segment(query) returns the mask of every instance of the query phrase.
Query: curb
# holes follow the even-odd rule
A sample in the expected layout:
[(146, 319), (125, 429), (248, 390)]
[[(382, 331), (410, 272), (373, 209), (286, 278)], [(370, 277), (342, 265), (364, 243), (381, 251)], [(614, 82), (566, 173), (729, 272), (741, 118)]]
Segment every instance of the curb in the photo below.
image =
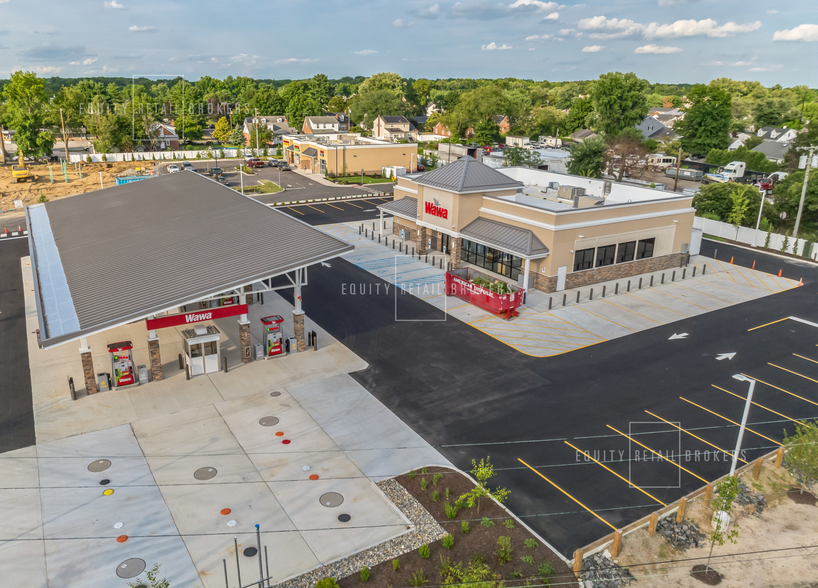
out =
[(7, 227), (3, 227), (3, 232), (0, 232), (0, 239), (27, 236), (28, 234), (28, 229), (23, 229), (19, 224), (17, 231), (9, 231)]
[(387, 193), (381, 194), (375, 193), (377, 194), (363, 194), (332, 197), (318, 198), (302, 200), (285, 201), (272, 203), (268, 204), (268, 206), (273, 207), (294, 205), (337, 201), (354, 199), (377, 198), (388, 198), (392, 196)]

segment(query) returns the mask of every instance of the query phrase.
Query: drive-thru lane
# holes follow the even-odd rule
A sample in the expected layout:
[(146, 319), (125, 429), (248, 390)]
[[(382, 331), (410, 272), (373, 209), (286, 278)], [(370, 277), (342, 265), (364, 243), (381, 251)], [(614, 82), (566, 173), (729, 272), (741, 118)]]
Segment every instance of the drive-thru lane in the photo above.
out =
[[(818, 322), (813, 276), (806, 278), (804, 287), (653, 329), (553, 358), (540, 359), (524, 356), (451, 317), (445, 322), (395, 321), (395, 289), (386, 290), (381, 280), (343, 260), (335, 260), (330, 268), (317, 268), (310, 273), (310, 287), (304, 290), (304, 308), (311, 317), (367, 361), (371, 367), (353, 376), (455, 464), (468, 470), (472, 459), (490, 455), (499, 472), (495, 482), (512, 490), (508, 505), (565, 554), (674, 500), (729, 471), (729, 461), (718, 448), (734, 448), (737, 430), (727, 419), (740, 422), (746, 386), (730, 377), (741, 371), (771, 385), (759, 384), (750, 418), (754, 432), (744, 436), (746, 462), (775, 449), (786, 427), (792, 431), (792, 422), (768, 410), (796, 419), (818, 416), (818, 406), (792, 395), (816, 399), (815, 383), (773, 367), (768, 362), (788, 368), (800, 360), (800, 373), (818, 380), (818, 364), (799, 359), (793, 353), (818, 360), (815, 344), (818, 328), (788, 320), (752, 332), (748, 329), (792, 315)], [(431, 307), (410, 295), (399, 299), (401, 317), (431, 318)], [(577, 451), (593, 451), (609, 469), (578, 455)], [(717, 361), (718, 354), (737, 352), (731, 360)], [(669, 462), (656, 456), (677, 453)], [(800, 267), (788, 264), (785, 274)], [(688, 336), (670, 340), (674, 333)], [(623, 478), (643, 488), (632, 488)]]

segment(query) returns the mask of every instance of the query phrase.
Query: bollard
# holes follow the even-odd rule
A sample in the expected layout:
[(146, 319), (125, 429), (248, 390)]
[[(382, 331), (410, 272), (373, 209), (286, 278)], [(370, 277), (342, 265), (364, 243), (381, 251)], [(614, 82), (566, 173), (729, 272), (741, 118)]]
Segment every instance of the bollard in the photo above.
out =
[(649, 536), (654, 536), (656, 528), (658, 521), (658, 514), (654, 512), (650, 517), (650, 521), (648, 531)]
[(782, 446), (778, 448), (775, 459), (774, 463), (774, 467), (779, 468), (781, 467), (784, 455), (785, 448)]
[(576, 302), (577, 303), (579, 303), (580, 299), (580, 291), (577, 291)]
[(443, 258), (440, 258), (440, 268), (442, 271), (442, 266)]
[(225, 373), (228, 373), (227, 358), (225, 357), (223, 357), (223, 369)]
[(179, 354), (178, 355), (179, 369), (184, 369), (184, 366), (183, 357), (181, 353)]
[(642, 279), (640, 276), (638, 289), (641, 290), (642, 288)]
[(686, 269), (683, 269), (682, 278), (681, 276), (682, 282), (686, 277)]
[(429, 257), (427, 252), (427, 254), (425, 256), (425, 263), (429, 264), (428, 263)]
[(379, 245), (381, 242), (381, 236), (379, 233), (378, 240)]
[(684, 519), (687, 500), (686, 498), (682, 498), (679, 500), (679, 504), (676, 517), (676, 522), (681, 524)]
[(73, 380), (73, 377), (69, 376), (68, 378), (68, 382), (70, 395), (72, 401), (76, 401), (76, 392)]
[(663, 285), (664, 283), (665, 275), (663, 272), (661, 275), (661, 282), (659, 282)]
[(703, 266), (702, 272), (702, 276), (706, 275), (706, 272), (707, 266), (705, 263)]
[(591, 288), (590, 291), (589, 300), (593, 300), (593, 288)]
[(631, 286), (631, 282), (632, 281), (628, 280), (627, 285), (627, 292), (630, 292)]
[(312, 335), (313, 347), (316, 352), (318, 350), (317, 343), (317, 333), (314, 331), (312, 331)]
[(695, 278), (696, 276), (696, 274), (697, 266), (694, 266), (692, 274), (692, 277)]
[(363, 226), (359, 227), (359, 235), (360, 235), (362, 231), (362, 227)]
[(606, 294), (606, 287), (604, 284), (602, 292), (602, 298), (604, 298)]
[(567, 305), (566, 304), (567, 298), (567, 294), (564, 294), (563, 301), (563, 306)]
[(615, 285), (615, 295), (618, 295), (618, 281)]
[(576, 550), (574, 553), (573, 571), (578, 579), (580, 578), (582, 568), (583, 554), (581, 550)]
[(392, 246), (393, 251), (395, 248), (395, 240), (393, 239)]
[(186, 380), (190, 380), (191, 376), (189, 367), (188, 366), (185, 370), (186, 374)]
[(705, 506), (709, 508), (712, 500), (713, 485), (712, 483), (708, 483), (705, 488), (704, 499)]
[(618, 557), (621, 551), (622, 537), (622, 530), (615, 530), (614, 535), (613, 544), (611, 550), (611, 556), (614, 558)]
[(675, 273), (676, 275), (675, 269), (672, 273), (672, 277), (671, 281), (674, 282), (675, 282)]
[(715, 249), (714, 252), (714, 259), (717, 259), (717, 249)]
[(263, 306), (264, 303), (264, 292), (260, 293), (260, 301)]

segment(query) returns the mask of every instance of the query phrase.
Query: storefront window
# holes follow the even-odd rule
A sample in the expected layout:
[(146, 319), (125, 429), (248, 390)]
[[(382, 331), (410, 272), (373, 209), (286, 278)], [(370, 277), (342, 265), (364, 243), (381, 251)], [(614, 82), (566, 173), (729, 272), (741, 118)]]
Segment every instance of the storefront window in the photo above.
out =
[(592, 268), (593, 266), (595, 250), (593, 247), (589, 249), (581, 250), (575, 252), (574, 271), (578, 271)]
[(614, 264), (615, 255), (616, 249), (616, 245), (609, 245), (597, 249), (596, 263), (596, 267), (601, 267)]
[(639, 259), (649, 258), (653, 257), (654, 248), (655, 242), (655, 238), (650, 238), (652, 239), (640, 240), (638, 243), (636, 253), (636, 258)]
[(621, 243), (618, 246), (618, 251), (616, 261), (617, 263), (621, 263), (631, 261), (634, 259), (635, 250), (636, 246), (636, 242), (635, 241), (631, 242)]
[(520, 274), (523, 260), (519, 257), (464, 239), (461, 248), (461, 257), (465, 262), (507, 277), (516, 282)]

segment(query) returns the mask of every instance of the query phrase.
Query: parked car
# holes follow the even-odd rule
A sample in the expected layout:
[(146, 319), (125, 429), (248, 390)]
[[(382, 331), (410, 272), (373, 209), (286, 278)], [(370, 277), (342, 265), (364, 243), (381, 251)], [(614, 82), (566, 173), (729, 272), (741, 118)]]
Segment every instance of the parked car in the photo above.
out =
[(285, 162), (281, 162), (278, 166), (280, 171), (291, 171), (291, 169), (289, 165)]
[(223, 175), (223, 171), (222, 168), (217, 167), (213, 167), (208, 170), (208, 174), (213, 177), (218, 177)]
[(182, 169), (185, 170), (191, 170), (194, 168), (193, 167), (192, 163), (186, 161), (182, 163)]
[(417, 164), (417, 166), (416, 167), (418, 172), (421, 172), (425, 171), (425, 166), (422, 164)]
[(167, 169), (169, 173), (176, 173), (182, 170), (175, 164), (167, 165)]
[(265, 163), (261, 160), (257, 158), (250, 158), (245, 161), (245, 165), (249, 167), (256, 168), (264, 167)]
[(276, 167), (279, 165), (279, 161), (275, 159), (271, 158), (268, 162), (268, 166), (272, 167)]

